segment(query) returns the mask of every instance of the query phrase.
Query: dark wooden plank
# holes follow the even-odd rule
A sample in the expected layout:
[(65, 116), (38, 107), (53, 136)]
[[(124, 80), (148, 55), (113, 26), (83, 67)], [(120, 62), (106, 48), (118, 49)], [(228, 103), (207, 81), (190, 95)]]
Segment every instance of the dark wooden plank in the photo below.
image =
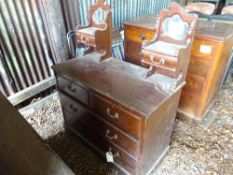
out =
[(45, 90), (55, 85), (56, 83), (56, 81), (54, 77), (50, 77), (42, 81), (27, 88), (7, 98), (13, 105), (16, 105), (28, 99)]
[(9, 174), (16, 175), (28, 175), (26, 174), (35, 175), (73, 175), (73, 173), (68, 167), (50, 148), (45, 145), (41, 139), (31, 127), (24, 119), (19, 113), (7, 100), (1, 93), (0, 95), (0, 166), (3, 165), (4, 166), (3, 171), (1, 175)]

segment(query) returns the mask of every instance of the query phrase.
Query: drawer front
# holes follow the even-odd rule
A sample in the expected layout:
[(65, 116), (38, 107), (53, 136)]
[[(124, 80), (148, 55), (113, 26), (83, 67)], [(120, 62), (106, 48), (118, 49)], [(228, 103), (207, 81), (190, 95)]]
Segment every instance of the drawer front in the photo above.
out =
[(205, 81), (205, 79), (201, 77), (196, 76), (188, 73), (187, 75), (186, 82), (187, 82), (183, 89), (184, 92), (187, 92), (195, 96), (199, 97), (201, 95), (202, 91)]
[(209, 69), (210, 62), (207, 60), (202, 59), (198, 59), (194, 57), (191, 57), (189, 65), (188, 72), (195, 75), (203, 77), (207, 77), (207, 76)]
[(177, 61), (178, 60), (174, 57), (161, 56), (153, 54), (153, 53), (148, 52), (144, 52), (143, 60), (148, 63), (150, 64), (163, 66), (168, 68), (171, 69), (176, 69)]
[(115, 103), (108, 101), (110, 100), (105, 99), (94, 93), (90, 93), (90, 103), (91, 107), (95, 112), (106, 120), (122, 130), (127, 133), (133, 137), (137, 139), (139, 139), (140, 133), (140, 119), (134, 116), (126, 111), (120, 106)]
[(155, 31), (151, 30), (145, 29), (134, 27), (127, 26), (124, 31), (125, 33), (125, 38), (126, 40), (130, 40), (142, 43), (142, 42), (146, 40), (150, 40), (153, 39), (154, 35), (155, 35)]
[(138, 156), (139, 142), (139, 141), (129, 137), (123, 133), (119, 130), (111, 126), (103, 120), (102, 120), (95, 116), (84, 107), (68, 97), (61, 93), (60, 94), (62, 106), (66, 110), (70, 112), (77, 118), (85, 124), (89, 126), (90, 128), (96, 132), (98, 132), (100, 136), (101, 136), (110, 142), (116, 144), (133, 156), (136, 158)]
[(71, 96), (75, 98), (84, 104), (88, 105), (88, 91), (84, 88), (76, 84), (72, 81), (66, 79), (62, 77), (58, 77), (57, 79), (58, 83), (58, 88), (64, 92), (65, 92)]
[(78, 33), (76, 37), (77, 42), (80, 43), (86, 44), (91, 46), (95, 47), (96, 43), (95, 45), (95, 37), (93, 36), (88, 35), (84, 34)]
[(105, 156), (107, 152), (111, 151), (114, 157), (114, 163), (116, 163), (132, 174), (136, 174), (137, 160), (133, 158), (123, 151), (117, 146), (113, 144), (99, 135), (99, 132), (95, 132), (89, 125), (87, 125), (80, 120), (74, 115), (65, 109), (63, 109), (66, 120), (71, 121), (72, 121), (72, 123), (68, 122), (66, 122), (66, 126), (67, 124), (68, 128), (72, 128), (72, 131), (78, 134), (82, 139), (86, 139), (84, 141), (88, 142), (92, 147), (96, 148)]
[(197, 57), (204, 59), (209, 59), (209, 60), (213, 58), (217, 52), (218, 48), (218, 44), (212, 41), (207, 40), (203, 40), (195, 38), (192, 45), (191, 54), (192, 56)]

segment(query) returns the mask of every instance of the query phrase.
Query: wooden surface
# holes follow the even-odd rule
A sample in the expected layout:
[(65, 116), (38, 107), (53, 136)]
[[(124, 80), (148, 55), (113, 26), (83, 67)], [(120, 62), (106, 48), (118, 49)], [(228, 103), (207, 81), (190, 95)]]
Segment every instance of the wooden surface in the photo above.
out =
[(176, 84), (177, 79), (172, 79), (161, 75), (152, 76), (146, 80), (144, 76), (147, 69), (111, 58), (99, 62), (100, 55), (96, 53), (92, 53), (83, 57), (75, 58), (65, 63), (53, 66), (55, 71), (63, 112), (65, 118), (66, 128), (72, 131), (85, 141), (89, 146), (105, 156), (106, 152), (112, 152), (114, 159), (114, 165), (126, 174), (139, 175), (144, 175), (151, 171), (161, 160), (164, 156), (168, 149), (176, 112), (178, 105), (181, 89), (184, 83), (173, 86), (170, 84)]
[[(219, 88), (231, 51), (232, 47), (233, 29), (232, 31), (233, 25), (229, 24), (215, 22), (205, 21), (198, 21), (193, 43), (192, 45), (190, 61), (187, 77), (186, 79), (187, 83), (182, 92), (181, 97), (179, 111), (183, 116), (200, 121), (205, 115), (208, 111)], [(154, 18), (151, 17), (146, 20), (145, 25), (143, 21), (146, 17), (141, 17), (130, 22), (125, 22), (125, 51), (126, 61), (129, 62), (140, 65), (141, 63), (142, 56), (140, 52), (141, 45), (144, 40), (140, 40), (132, 39), (131, 31), (140, 31), (136, 37), (139, 38), (139, 36), (147, 32), (149, 27), (150, 36), (152, 31), (156, 34), (156, 27), (155, 23)], [(150, 23), (148, 19), (151, 19)], [(128, 52), (129, 49), (132, 52)], [(152, 39), (152, 37), (148, 39)]]
[(0, 174), (3, 175), (65, 175), (72, 175), (74, 174), (67, 166), (50, 148), (45, 145), (41, 139), (37, 134), (26, 121), (17, 111), (7, 100), (1, 93), (0, 96)]

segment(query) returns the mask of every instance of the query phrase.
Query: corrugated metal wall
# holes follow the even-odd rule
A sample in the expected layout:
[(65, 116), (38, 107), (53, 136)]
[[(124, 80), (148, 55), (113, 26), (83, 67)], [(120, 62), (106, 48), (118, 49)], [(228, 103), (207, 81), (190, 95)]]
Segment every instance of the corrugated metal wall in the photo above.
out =
[[(52, 74), (50, 66), (68, 59), (68, 46), (66, 38), (66, 33), (74, 29), (78, 24), (87, 25), (87, 13), (90, 5), (95, 3), (95, 0), (0, 0), (0, 83), (0, 91), (9, 96), (38, 82), (51, 76)], [(159, 1), (153, 0), (106, 0), (106, 2), (110, 4), (112, 9), (113, 26), (120, 26), (125, 21), (141, 15), (153, 13), (158, 13), (161, 8), (167, 8), (170, 2), (175, 0), (163, 0)]]
[[(170, 2), (179, 2), (179, 0), (128, 0), (106, 0), (107, 3), (110, 4), (112, 11), (113, 25), (114, 27), (121, 26), (124, 21), (129, 20), (142, 15), (149, 14), (158, 14), (161, 9), (168, 8)], [(79, 6), (80, 14), (81, 24), (84, 25), (88, 23), (87, 17), (86, 15), (89, 9), (90, 5), (95, 3), (97, 1), (95, 0), (79, 0), (80, 8)]]

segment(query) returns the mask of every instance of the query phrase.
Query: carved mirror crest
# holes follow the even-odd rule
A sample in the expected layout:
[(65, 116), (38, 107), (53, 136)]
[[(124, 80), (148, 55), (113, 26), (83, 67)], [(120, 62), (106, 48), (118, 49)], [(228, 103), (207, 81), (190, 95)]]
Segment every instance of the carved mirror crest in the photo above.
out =
[(188, 33), (189, 28), (189, 24), (181, 19), (181, 17), (177, 14), (170, 17), (167, 17), (164, 21), (162, 27), (162, 31), (163, 31), (162, 35), (165, 36), (169, 37), (175, 40), (182, 40), (186, 38)]

